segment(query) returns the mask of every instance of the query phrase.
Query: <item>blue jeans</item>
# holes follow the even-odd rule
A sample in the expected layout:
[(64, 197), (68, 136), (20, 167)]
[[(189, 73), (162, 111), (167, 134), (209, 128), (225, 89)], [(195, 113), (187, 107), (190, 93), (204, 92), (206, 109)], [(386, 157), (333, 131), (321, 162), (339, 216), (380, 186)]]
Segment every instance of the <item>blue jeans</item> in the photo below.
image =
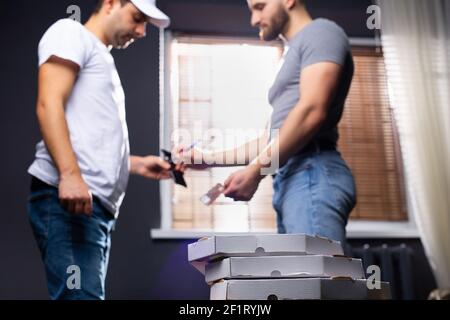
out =
[(315, 151), (294, 156), (282, 167), (278, 170), (273, 183), (274, 190), (273, 205), (277, 213), (278, 233), (302, 233), (320, 236), (339, 241), (345, 246), (345, 227), (350, 213), (356, 203), (356, 189), (352, 173), (345, 163), (338, 151), (332, 150), (325, 151)]
[(83, 215), (74, 215), (67, 212), (60, 204), (58, 196), (58, 189), (41, 182), (39, 188), (33, 188), (28, 199), (28, 210), (29, 218), (45, 267), (48, 288), (51, 299), (105, 299), (105, 280), (109, 258), (111, 233), (115, 222), (114, 217), (94, 197), (93, 213), (91, 217)]

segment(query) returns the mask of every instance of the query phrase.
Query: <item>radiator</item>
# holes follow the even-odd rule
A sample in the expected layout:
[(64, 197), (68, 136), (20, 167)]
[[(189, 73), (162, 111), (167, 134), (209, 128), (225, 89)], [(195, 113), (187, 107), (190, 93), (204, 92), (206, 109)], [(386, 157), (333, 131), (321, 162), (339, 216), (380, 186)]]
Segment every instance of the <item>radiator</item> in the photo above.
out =
[[(368, 267), (371, 265), (376, 265), (380, 267), (381, 275), (381, 280), (390, 282), (392, 299), (405, 300), (417, 299), (414, 291), (413, 276), (412, 249), (404, 244), (393, 246), (389, 246), (385, 244), (378, 246), (371, 246), (366, 244), (361, 247), (354, 247), (348, 246), (347, 251), (350, 256), (362, 259), (364, 268), (366, 272)], [(365, 274), (368, 277), (372, 274)]]

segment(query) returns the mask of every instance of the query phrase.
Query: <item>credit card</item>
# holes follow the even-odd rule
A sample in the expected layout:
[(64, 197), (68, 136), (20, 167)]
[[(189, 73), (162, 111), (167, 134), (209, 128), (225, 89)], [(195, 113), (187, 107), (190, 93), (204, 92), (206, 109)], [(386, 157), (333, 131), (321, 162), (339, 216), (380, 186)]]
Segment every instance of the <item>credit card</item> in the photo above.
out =
[(208, 206), (212, 204), (223, 192), (224, 191), (224, 187), (222, 184), (218, 183), (205, 194), (200, 198), (200, 200), (203, 204)]

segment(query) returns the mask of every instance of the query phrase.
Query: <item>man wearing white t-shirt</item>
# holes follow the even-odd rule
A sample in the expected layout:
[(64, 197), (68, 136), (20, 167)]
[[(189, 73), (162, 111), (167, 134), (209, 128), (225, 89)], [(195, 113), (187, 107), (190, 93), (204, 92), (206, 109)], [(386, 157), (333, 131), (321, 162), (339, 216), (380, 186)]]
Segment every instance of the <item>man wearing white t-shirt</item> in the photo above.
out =
[(147, 22), (165, 28), (171, 20), (156, 7), (154, 0), (98, 0), (97, 8), (84, 26), (70, 19), (59, 20), (48, 29), (40, 41), (38, 50), (39, 62), (37, 113), (43, 140), (37, 144), (35, 159), (28, 171), (32, 176), (31, 192), (28, 203), (29, 218), (45, 265), (49, 292), (52, 299), (105, 299), (105, 280), (110, 248), (110, 236), (122, 202), (130, 173), (154, 179), (169, 178), (170, 164), (155, 156), (130, 156), (127, 125), (125, 118), (125, 97), (110, 48), (125, 48), (136, 39), (144, 37)]

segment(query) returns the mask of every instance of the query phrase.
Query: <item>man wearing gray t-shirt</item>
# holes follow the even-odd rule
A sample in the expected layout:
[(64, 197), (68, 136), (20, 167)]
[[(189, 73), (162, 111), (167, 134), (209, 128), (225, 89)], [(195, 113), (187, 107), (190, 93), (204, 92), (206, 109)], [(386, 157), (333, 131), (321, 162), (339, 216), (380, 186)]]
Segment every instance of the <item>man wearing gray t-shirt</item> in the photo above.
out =
[[(347, 219), (356, 202), (355, 184), (352, 174), (336, 148), (338, 137), (337, 125), (341, 117), (353, 74), (353, 63), (348, 38), (342, 29), (333, 22), (325, 19), (312, 19), (307, 11), (303, 0), (248, 0), (252, 25), (260, 27), (260, 37), (267, 42), (280, 36), (285, 43), (284, 61), (269, 92), (269, 101), (273, 108), (270, 139), (261, 149), (261, 139), (250, 142), (234, 151), (217, 152), (210, 157), (217, 163), (238, 151), (245, 151), (245, 161), (249, 164), (246, 168), (232, 174), (224, 183), (224, 195), (235, 200), (247, 201), (251, 199), (268, 170), (263, 170), (274, 166), (274, 160), (279, 161), (279, 167), (274, 178), (274, 189), (273, 204), (277, 213), (279, 233), (303, 233), (321, 236), (344, 242)], [(248, 150), (254, 150), (259, 146), (259, 155), (254, 159), (250, 159)], [(183, 155), (187, 162), (194, 160), (193, 150), (189, 156)], [(273, 161), (267, 162), (268, 156)]]

